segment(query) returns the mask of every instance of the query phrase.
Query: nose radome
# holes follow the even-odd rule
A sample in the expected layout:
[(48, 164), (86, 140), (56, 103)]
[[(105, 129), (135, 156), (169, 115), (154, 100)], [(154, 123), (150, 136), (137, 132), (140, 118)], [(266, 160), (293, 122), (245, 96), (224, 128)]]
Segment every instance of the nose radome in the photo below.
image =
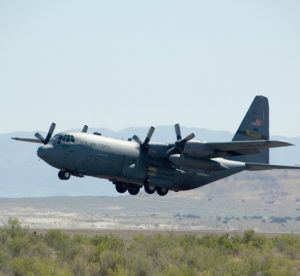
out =
[(40, 146), (37, 151), (37, 153), (38, 157), (39, 157), (44, 160), (48, 157), (46, 156), (49, 155), (50, 150), (51, 152), (52, 146), (46, 145), (42, 145), (44, 146)]
[(46, 148), (45, 150), (45, 146), (40, 146), (37, 151), (38, 158), (39, 157), (42, 159), (44, 159)]

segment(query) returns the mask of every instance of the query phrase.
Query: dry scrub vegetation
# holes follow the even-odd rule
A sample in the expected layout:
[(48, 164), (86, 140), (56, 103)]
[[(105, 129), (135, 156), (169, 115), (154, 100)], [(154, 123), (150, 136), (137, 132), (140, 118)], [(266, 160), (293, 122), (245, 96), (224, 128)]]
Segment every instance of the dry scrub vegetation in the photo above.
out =
[(232, 237), (225, 235), (220, 236), (210, 235), (199, 237), (192, 235), (175, 236), (172, 232), (148, 236), (140, 234), (129, 240), (125, 240), (119, 237), (111, 235), (89, 237), (81, 235), (70, 236), (57, 230), (51, 230), (44, 234), (37, 234), (20, 225), (19, 221), (15, 219), (10, 219), (7, 225), (0, 229), (0, 275), (119, 275), (258, 275), (300, 275), (300, 241), (297, 235), (291, 234), (286, 234), (276, 237), (269, 238), (255, 233), (251, 230), (245, 231), (241, 236), (236, 234)]

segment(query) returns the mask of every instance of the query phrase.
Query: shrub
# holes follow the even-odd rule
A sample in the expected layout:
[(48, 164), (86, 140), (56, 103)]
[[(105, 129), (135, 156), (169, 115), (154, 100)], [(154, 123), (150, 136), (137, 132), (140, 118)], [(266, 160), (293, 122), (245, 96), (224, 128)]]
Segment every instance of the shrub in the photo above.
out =
[(52, 230), (43, 235), (29, 232), (27, 228), (23, 228), (17, 220), (11, 220), (7, 226), (0, 228), (0, 276), (5, 275), (86, 275), (94, 276), (99, 275), (131, 275), (140, 276), (163, 275), (296, 275), (300, 274), (300, 242), (298, 236), (292, 234), (269, 238), (257, 234), (252, 230), (247, 230), (241, 235), (235, 234), (230, 238), (228, 234), (220, 235), (207, 235), (200, 238), (194, 235), (176, 235), (172, 232), (147, 236), (140, 234), (125, 242), (122, 238), (112, 235), (89, 237), (78, 235), (72, 237), (60, 231)]

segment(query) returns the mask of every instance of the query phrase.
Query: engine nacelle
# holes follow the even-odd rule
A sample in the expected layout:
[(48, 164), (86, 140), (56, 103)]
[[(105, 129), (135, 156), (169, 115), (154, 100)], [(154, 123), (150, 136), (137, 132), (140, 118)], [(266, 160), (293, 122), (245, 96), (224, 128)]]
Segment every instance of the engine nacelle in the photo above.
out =
[(214, 149), (210, 148), (206, 143), (198, 141), (192, 141), (186, 143), (184, 149), (183, 154), (194, 157), (206, 157), (214, 153)]

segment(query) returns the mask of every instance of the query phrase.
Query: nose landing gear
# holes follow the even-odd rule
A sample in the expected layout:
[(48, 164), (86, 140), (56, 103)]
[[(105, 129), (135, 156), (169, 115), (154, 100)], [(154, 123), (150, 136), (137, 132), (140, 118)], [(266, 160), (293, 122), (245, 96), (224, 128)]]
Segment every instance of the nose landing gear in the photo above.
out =
[(70, 178), (71, 174), (68, 170), (62, 169), (58, 172), (58, 175), (59, 179), (64, 180), (68, 180)]

